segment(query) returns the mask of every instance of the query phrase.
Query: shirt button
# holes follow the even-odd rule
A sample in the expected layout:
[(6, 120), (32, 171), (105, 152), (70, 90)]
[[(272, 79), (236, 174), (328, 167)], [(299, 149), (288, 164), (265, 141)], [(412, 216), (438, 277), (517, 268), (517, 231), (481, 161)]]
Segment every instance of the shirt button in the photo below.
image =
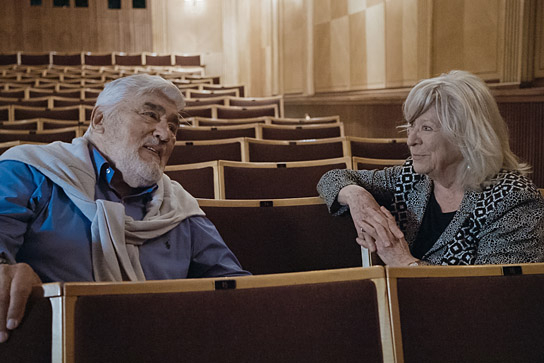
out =
[(109, 174), (111, 171), (112, 170), (108, 168), (106, 172)]

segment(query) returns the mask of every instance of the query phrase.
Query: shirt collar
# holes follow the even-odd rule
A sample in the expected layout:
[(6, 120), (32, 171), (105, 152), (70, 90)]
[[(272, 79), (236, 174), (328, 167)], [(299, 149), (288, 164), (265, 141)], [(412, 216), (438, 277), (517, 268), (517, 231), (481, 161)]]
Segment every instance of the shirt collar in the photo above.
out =
[[(89, 144), (91, 159), (93, 160), (97, 181), (105, 181), (111, 189), (115, 190), (111, 184), (111, 182), (116, 171), (111, 167), (109, 163), (96, 147), (90, 143)], [(129, 196), (130, 197), (141, 196), (153, 192), (158, 186), (155, 184), (147, 188), (140, 188), (137, 193)]]

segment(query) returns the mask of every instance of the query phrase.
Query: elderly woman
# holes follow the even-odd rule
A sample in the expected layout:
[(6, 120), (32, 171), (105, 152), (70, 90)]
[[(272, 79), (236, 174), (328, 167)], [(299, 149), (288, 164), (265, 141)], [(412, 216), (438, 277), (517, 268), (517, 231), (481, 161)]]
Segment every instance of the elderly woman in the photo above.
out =
[(327, 172), (320, 180), (317, 189), (333, 214), (338, 215), (349, 210), (358, 233), (357, 243), (377, 253), (384, 263), (393, 266), (414, 266), (428, 264), (457, 265), (538, 262), (544, 261), (544, 200), (535, 186), (526, 176), (529, 168), (526, 164), (520, 163), (509, 147), (507, 127), (499, 112), (496, 102), (484, 82), (468, 72), (454, 71), (438, 77), (421, 81), (411, 90), (404, 104), (404, 114), (411, 157), (401, 166), (370, 171), (334, 170)]

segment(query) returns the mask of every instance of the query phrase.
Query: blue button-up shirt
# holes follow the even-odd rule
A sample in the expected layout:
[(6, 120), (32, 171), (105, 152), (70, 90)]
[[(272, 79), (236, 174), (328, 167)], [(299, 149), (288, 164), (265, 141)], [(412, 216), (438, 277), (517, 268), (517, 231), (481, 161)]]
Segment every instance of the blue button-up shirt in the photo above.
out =
[[(0, 161), (0, 254), (12, 263), (24, 262), (30, 265), (44, 282), (63, 281), (93, 281), (91, 253), (91, 223), (76, 207), (67, 196), (62, 189), (33, 167), (19, 161)], [(139, 247), (141, 264), (147, 280), (245, 275), (249, 273), (241, 268), (236, 258), (223, 241), (215, 227), (206, 217), (196, 216), (185, 219), (174, 229), (162, 236), (147, 241)], [(97, 177), (95, 192), (95, 199), (102, 199), (121, 203), (125, 206), (126, 214), (137, 220), (143, 219), (146, 211), (146, 205), (156, 187), (145, 188), (132, 195), (120, 198), (110, 183), (115, 172), (96, 148), (90, 146), (90, 154)]]

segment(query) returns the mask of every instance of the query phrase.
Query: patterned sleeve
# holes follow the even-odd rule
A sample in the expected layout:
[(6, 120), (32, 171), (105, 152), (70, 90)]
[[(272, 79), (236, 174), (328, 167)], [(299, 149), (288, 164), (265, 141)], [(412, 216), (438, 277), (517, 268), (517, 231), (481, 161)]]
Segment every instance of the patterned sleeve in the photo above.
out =
[(390, 198), (394, 190), (395, 180), (402, 170), (401, 166), (396, 166), (379, 170), (363, 170), (357, 171), (345, 169), (337, 169), (329, 171), (322, 176), (317, 186), (320, 197), (324, 200), (333, 215), (339, 215), (345, 213), (349, 207), (340, 205), (337, 201), (338, 194), (343, 187), (350, 185), (358, 185), (363, 187), (369, 191), (377, 200), (385, 200)]
[(491, 213), (494, 217), (489, 219), (479, 234), (479, 241), (476, 255), (475, 264), (494, 264), (540, 262), (544, 262), (544, 200), (535, 188), (509, 192), (507, 197), (497, 203), (495, 211)]

